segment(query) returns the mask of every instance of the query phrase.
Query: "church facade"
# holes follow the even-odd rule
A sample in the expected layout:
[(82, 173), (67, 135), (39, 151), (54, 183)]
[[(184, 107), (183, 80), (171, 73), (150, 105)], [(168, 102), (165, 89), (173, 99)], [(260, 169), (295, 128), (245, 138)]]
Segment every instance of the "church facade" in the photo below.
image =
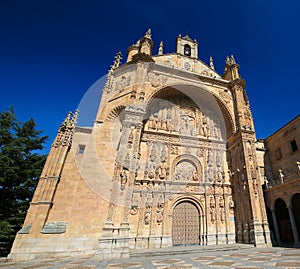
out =
[(127, 61), (121, 65), (121, 54), (116, 55), (114, 63), (109, 71), (96, 118), (92, 128), (76, 127), (77, 112), (69, 114), (61, 125), (46, 162), (22, 229), (18, 232), (9, 257), (16, 260), (95, 254), (101, 259), (129, 257), (131, 251), (152, 248), (175, 247), (179, 245), (215, 245), (245, 243), (257, 246), (269, 246), (271, 241), (262, 189), (264, 175), (259, 168), (260, 162), (254, 126), (244, 82), (239, 73), (239, 66), (232, 55), (226, 58), (223, 76), (215, 71), (212, 57), (208, 65), (198, 58), (198, 42), (187, 36), (178, 36), (176, 40), (176, 52), (164, 54), (162, 41), (157, 55), (153, 55), (153, 43), (150, 29), (137, 43), (127, 49)]

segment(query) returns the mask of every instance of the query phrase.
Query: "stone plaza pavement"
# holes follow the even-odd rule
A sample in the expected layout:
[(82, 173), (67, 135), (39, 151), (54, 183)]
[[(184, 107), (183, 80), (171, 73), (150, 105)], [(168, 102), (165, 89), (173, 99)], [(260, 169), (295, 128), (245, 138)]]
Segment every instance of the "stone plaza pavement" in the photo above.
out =
[(168, 254), (163, 254), (155, 252), (146, 253), (146, 255), (137, 254), (132, 257), (123, 260), (99, 261), (95, 256), (42, 260), (37, 260), (26, 262), (19, 262), (17, 263), (1, 260), (0, 264), (0, 268), (5, 268), (9, 269), (18, 268), (18, 269), (47, 268), (63, 269), (64, 268), (107, 268), (111, 269), (124, 268), (131, 268), (138, 269), (142, 268), (153, 269), (165, 269), (172, 268), (176, 269), (213, 268), (233, 268), (237, 269), (256, 268), (300, 268), (300, 248), (280, 248), (276, 247), (270, 248), (254, 248), (256, 247), (240, 248), (209, 248), (207, 252), (203, 247), (199, 252), (194, 248), (190, 251), (186, 248), (182, 248), (182, 254), (179, 247), (176, 252), (171, 252)]

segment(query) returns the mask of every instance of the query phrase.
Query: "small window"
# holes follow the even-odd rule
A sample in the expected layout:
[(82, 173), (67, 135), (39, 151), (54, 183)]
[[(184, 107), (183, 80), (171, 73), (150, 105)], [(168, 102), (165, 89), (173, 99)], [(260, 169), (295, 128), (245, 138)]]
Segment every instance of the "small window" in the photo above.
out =
[(79, 154), (83, 154), (85, 149), (85, 145), (79, 145), (78, 155)]
[(276, 160), (280, 160), (282, 157), (281, 149), (279, 148), (275, 150), (275, 154)]
[(191, 47), (187, 44), (185, 45), (184, 46), (184, 55), (189, 56), (191, 56)]
[(293, 141), (290, 141), (291, 148), (293, 152), (297, 151), (298, 150), (298, 146), (297, 145), (296, 140), (291, 140)]

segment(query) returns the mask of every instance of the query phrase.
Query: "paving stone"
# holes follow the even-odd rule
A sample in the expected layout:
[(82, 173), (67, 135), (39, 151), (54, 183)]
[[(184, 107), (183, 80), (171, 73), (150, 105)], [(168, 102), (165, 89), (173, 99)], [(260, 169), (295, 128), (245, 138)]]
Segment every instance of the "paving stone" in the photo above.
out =
[(205, 253), (188, 253), (184, 247), (184, 252), (170, 255), (156, 256), (153, 252), (151, 257), (132, 257), (128, 259), (109, 261), (98, 261), (94, 256), (80, 257), (75, 257), (64, 259), (40, 260), (36, 260), (20, 263), (11, 262), (3, 260), (0, 261), (0, 268), (11, 269), (70, 269), (68, 268), (77, 269), (103, 269), (107, 268), (112, 269), (123, 268), (144, 269), (163, 269), (176, 268), (180, 269), (211, 268), (255, 269), (264, 268), (268, 269), (277, 268), (300, 268), (300, 249), (270, 248), (266, 249), (252, 248), (246, 251), (242, 250), (232, 250), (225, 252), (216, 250)]

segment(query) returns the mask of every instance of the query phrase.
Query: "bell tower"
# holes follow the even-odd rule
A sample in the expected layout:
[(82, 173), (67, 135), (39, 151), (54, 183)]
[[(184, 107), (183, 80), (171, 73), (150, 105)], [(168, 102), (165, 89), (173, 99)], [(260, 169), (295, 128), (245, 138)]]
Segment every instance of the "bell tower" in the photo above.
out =
[(195, 40), (193, 40), (187, 35), (183, 37), (180, 34), (177, 38), (176, 43), (176, 50), (177, 54), (183, 55), (194, 59), (198, 59), (198, 42)]

